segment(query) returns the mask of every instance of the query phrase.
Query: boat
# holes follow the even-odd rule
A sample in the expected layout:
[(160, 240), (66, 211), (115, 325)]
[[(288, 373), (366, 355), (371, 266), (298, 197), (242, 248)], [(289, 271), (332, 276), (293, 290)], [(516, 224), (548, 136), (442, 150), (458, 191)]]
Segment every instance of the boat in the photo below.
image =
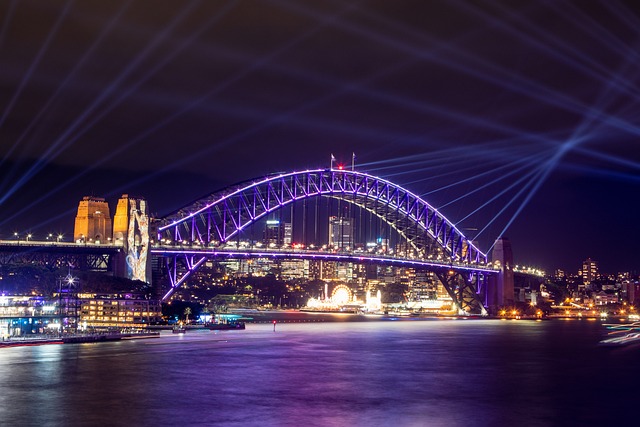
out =
[(243, 322), (231, 322), (229, 323), (212, 323), (205, 325), (206, 328), (210, 330), (244, 330), (245, 328), (245, 323)]
[(186, 327), (182, 325), (177, 325), (173, 327), (172, 332), (172, 333), (177, 334), (182, 334), (186, 333)]
[(216, 314), (214, 317), (212, 322), (205, 323), (204, 327), (210, 330), (245, 330), (245, 323), (239, 319), (246, 319), (239, 315), (233, 314)]
[(601, 340), (599, 344), (600, 346), (611, 347), (618, 347), (640, 342), (640, 333), (630, 333), (620, 336), (618, 336)]

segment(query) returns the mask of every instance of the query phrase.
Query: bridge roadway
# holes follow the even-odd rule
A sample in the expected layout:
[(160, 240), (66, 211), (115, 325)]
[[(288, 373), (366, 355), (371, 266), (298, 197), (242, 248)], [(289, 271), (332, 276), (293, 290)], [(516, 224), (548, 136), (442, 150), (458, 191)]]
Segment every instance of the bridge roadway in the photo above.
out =
[[(369, 263), (377, 263), (400, 266), (420, 268), (454, 268), (461, 271), (481, 272), (487, 274), (496, 274), (500, 271), (491, 264), (461, 263), (435, 259), (423, 259), (359, 251), (348, 252), (344, 251), (336, 252), (324, 250), (289, 248), (249, 247), (245, 248), (223, 247), (206, 247), (195, 245), (183, 245), (151, 244), (151, 255), (170, 257), (178, 255), (188, 256), (192, 255), (205, 256), (209, 258), (224, 258), (228, 259), (257, 258), (292, 259), (313, 259), (340, 262)], [(123, 246), (112, 244), (105, 244), (47, 241), (30, 241), (0, 240), (0, 252), (6, 254), (31, 253), (112, 255), (123, 251)]]
[[(437, 274), (461, 312), (486, 314), (486, 310), (482, 303), (486, 292), (487, 278), (497, 277), (501, 270), (489, 263), (479, 262), (455, 262), (449, 259), (428, 259), (405, 257), (401, 253), (385, 254), (361, 251), (335, 251), (311, 248), (279, 248), (255, 246), (211, 246), (178, 244), (172, 245), (152, 243), (150, 249), (150, 256), (157, 258), (165, 258), (171, 287), (162, 300), (167, 300), (195, 270), (208, 259), (243, 259), (254, 258), (322, 260), (336, 262), (369, 263), (402, 267), (410, 267), (430, 270)], [(110, 244), (22, 241), (0, 241), (0, 264), (41, 262), (48, 265), (69, 265), (82, 270), (111, 271), (116, 267), (113, 262), (113, 257), (122, 252), (123, 246)], [(178, 259), (183, 265), (185, 274), (178, 274)]]
[(51, 266), (71, 266), (82, 270), (109, 271), (112, 267), (111, 258), (124, 250), (121, 246), (110, 244), (80, 243), (72, 243), (53, 241), (31, 241), (1, 240), (0, 245), (0, 265), (15, 264), (27, 264), (38, 263)]
[(324, 250), (289, 248), (249, 247), (245, 248), (223, 247), (188, 246), (172, 245), (155, 245), (150, 249), (153, 255), (166, 257), (181, 256), (204, 256), (208, 258), (223, 258), (232, 259), (255, 258), (294, 259), (307, 259), (340, 262), (367, 263), (374, 263), (417, 268), (444, 269), (454, 268), (459, 271), (479, 272), (486, 274), (498, 274), (500, 270), (491, 264), (465, 263), (452, 262), (445, 260), (416, 258), (373, 253), (361, 251), (348, 252), (344, 251), (336, 252)]
[(38, 252), (76, 254), (81, 253), (85, 254), (89, 253), (96, 254), (114, 254), (122, 251), (122, 246), (111, 244), (81, 243), (69, 242), (45, 241), (36, 241), (32, 240), (28, 241), (4, 240), (0, 240), (0, 252), (10, 252), (14, 253), (25, 252)]

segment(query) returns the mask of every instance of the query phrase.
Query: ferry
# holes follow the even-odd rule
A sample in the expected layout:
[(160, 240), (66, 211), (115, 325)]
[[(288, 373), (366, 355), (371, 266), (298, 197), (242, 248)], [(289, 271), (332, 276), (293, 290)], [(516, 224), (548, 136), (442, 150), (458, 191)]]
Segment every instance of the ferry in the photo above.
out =
[(185, 326), (181, 325), (177, 325), (173, 327), (172, 332), (172, 333), (177, 334), (182, 334), (186, 333), (187, 330)]
[(243, 318), (242, 316), (233, 314), (216, 314), (213, 322), (207, 323), (205, 324), (205, 328), (212, 330), (245, 330), (245, 323), (239, 320)]
[(235, 322), (231, 323), (212, 323), (205, 325), (206, 328), (210, 330), (244, 330), (245, 326), (244, 322)]

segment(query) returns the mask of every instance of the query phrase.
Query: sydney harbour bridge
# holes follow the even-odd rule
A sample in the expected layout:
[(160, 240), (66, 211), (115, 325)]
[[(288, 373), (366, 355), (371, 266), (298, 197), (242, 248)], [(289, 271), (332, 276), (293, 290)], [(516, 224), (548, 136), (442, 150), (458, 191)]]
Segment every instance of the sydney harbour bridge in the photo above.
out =
[[(407, 267), (429, 271), (435, 274), (453, 301), (460, 314), (487, 314), (487, 309), (505, 305), (514, 300), (510, 250), (494, 250), (493, 262), (449, 220), (419, 196), (392, 182), (360, 171), (329, 168), (275, 174), (230, 186), (189, 204), (165, 217), (148, 220), (136, 213), (137, 221), (131, 220), (129, 245), (119, 245), (115, 238), (107, 244), (40, 242), (3, 243), (0, 247), (1, 262), (10, 262), (9, 258), (24, 257), (32, 259), (71, 257), (76, 264), (91, 269), (105, 269), (117, 273), (132, 266), (132, 259), (147, 268), (162, 272), (159, 285), (163, 288), (163, 300), (168, 300), (180, 286), (188, 286), (189, 280), (207, 260), (229, 260), (263, 258), (281, 260), (294, 259)], [(279, 238), (267, 245), (266, 235), (270, 225), (275, 225)]]

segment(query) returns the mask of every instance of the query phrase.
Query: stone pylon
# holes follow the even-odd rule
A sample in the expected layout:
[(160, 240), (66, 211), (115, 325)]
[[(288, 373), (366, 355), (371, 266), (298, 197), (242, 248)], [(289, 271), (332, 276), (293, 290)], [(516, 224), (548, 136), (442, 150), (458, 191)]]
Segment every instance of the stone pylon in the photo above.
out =
[(499, 308), (513, 305), (515, 299), (514, 290), (513, 254), (510, 241), (505, 237), (501, 237), (495, 242), (491, 256), (491, 259), (495, 266), (500, 268), (499, 274), (490, 277), (487, 295), (487, 304), (494, 315)]

